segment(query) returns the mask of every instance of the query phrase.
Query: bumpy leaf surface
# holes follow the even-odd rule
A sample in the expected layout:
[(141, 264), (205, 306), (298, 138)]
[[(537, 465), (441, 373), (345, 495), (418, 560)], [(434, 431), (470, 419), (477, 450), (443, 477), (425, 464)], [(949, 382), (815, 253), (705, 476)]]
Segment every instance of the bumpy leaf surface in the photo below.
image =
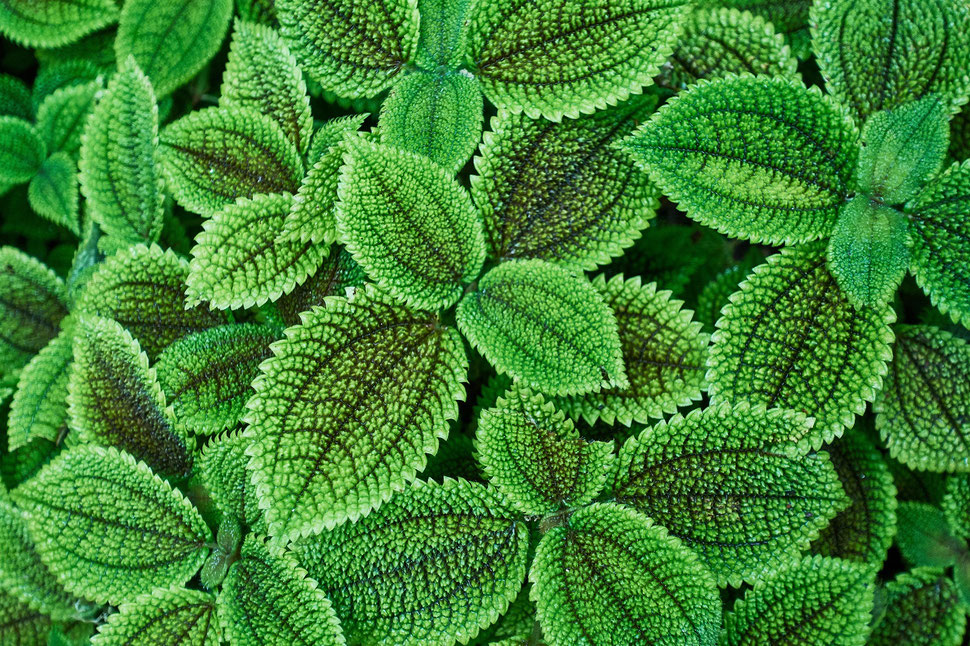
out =
[(40, 262), (12, 247), (1, 247), (0, 252), (0, 373), (7, 373), (24, 364), (36, 353), (46, 346), (58, 333), (61, 320), (67, 314), (66, 303), (66, 289), (63, 281), (52, 271)]
[(422, 68), (433, 71), (443, 66), (452, 69), (458, 68), (461, 64), (467, 43), (469, 23), (467, 19), (472, 5), (472, 0), (418, 0), (417, 4), (420, 16), (420, 29), (415, 61)]
[(897, 646), (902, 643), (914, 646), (959, 646), (966, 626), (965, 616), (952, 580), (937, 569), (920, 568), (908, 573), (903, 573), (886, 585), (885, 613), (874, 627), (868, 643), (872, 646)]
[(33, 119), (34, 113), (30, 90), (21, 79), (5, 74), (0, 74), (0, 115), (8, 115), (20, 118), (28, 121)]
[(37, 173), (46, 157), (46, 145), (35, 127), (22, 119), (10, 116), (0, 116), (0, 181), (9, 184), (23, 183), (28, 181)]
[(74, 162), (67, 153), (59, 152), (48, 158), (30, 182), (28, 190), (28, 197), (31, 208), (40, 215), (66, 228), (74, 233), (79, 235), (79, 209), (77, 169)]
[(945, 494), (941, 503), (941, 508), (954, 535), (965, 539), (970, 538), (970, 476), (958, 475), (947, 478)]
[(898, 525), (896, 541), (903, 556), (907, 561), (917, 566), (936, 567), (947, 567), (954, 564), (966, 550), (965, 542), (956, 537), (950, 528), (945, 515), (941, 510), (931, 504), (912, 502), (902, 502), (897, 509)]
[(275, 304), (278, 309), (284, 325), (289, 326), (300, 324), (299, 314), (324, 304), (326, 297), (333, 296), (346, 296), (347, 289), (363, 286), (367, 276), (346, 250), (340, 248), (331, 250), (330, 254), (322, 263), (319, 269), (302, 284), (297, 286), (292, 292), (281, 297)]
[(95, 106), (96, 94), (101, 86), (100, 80), (64, 87), (53, 92), (42, 101), (37, 112), (37, 129), (47, 146), (49, 152), (63, 151), (69, 153), (74, 159), (80, 146), (83, 129), (87, 118)]
[(56, 47), (73, 42), (90, 33), (117, 20), (118, 14), (117, 4), (111, 0), (46, 0), (42, 2), (36, 2), (32, 0), (4, 0), (0, 5), (0, 32), (12, 40), (29, 47)]
[(0, 640), (6, 646), (35, 646), (45, 643), (51, 630), (52, 624), (51, 619), (39, 611), (35, 610), (16, 596), (0, 590)]
[(246, 469), (249, 459), (245, 453), (249, 439), (237, 434), (217, 438), (210, 442), (203, 451), (197, 462), (197, 468), (203, 483), (223, 517), (232, 517), (250, 527), (255, 527), (262, 517), (257, 505), (257, 500), (250, 481), (250, 474)]
[(811, 39), (808, 26), (809, 10), (813, 0), (785, 0), (781, 2), (765, 2), (761, 0), (700, 0), (696, 6), (711, 7), (729, 7), (748, 11), (770, 23), (781, 33), (785, 35), (794, 53), (801, 59), (807, 58), (810, 54)]
[(118, 612), (110, 615), (91, 642), (93, 646), (220, 646), (220, 633), (216, 610), (216, 598), (212, 595), (201, 591), (175, 588), (166, 590), (159, 588), (154, 591), (123, 603)]
[(41, 438), (54, 442), (63, 431), (67, 420), (67, 387), (73, 355), (74, 325), (65, 325), (59, 335), (46, 346), (30, 361), (22, 372), (10, 406), (7, 428), (8, 449), (12, 451), (27, 445), (32, 439)]

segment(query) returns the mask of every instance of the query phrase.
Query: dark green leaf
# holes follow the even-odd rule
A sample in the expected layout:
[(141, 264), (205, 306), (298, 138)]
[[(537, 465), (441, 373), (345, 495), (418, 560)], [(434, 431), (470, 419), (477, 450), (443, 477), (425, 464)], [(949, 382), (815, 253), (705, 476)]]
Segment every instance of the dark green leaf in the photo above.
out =
[(55, 47), (67, 44), (79, 39), (83, 36), (117, 20), (118, 14), (117, 3), (112, 0), (44, 0), (40, 2), (33, 0), (4, 0), (0, 5), (0, 32), (12, 40), (28, 47)]
[(46, 145), (35, 127), (22, 119), (10, 116), (0, 116), (0, 181), (9, 184), (25, 183), (31, 179), (39, 170), (46, 156)]
[(917, 566), (944, 567), (952, 565), (966, 552), (966, 544), (953, 534), (943, 513), (937, 508), (929, 504), (912, 502), (904, 502), (899, 504), (897, 511), (898, 525), (896, 540), (904, 559)]
[(79, 223), (78, 172), (75, 162), (67, 153), (59, 152), (48, 158), (30, 182), (28, 192), (28, 198), (32, 209), (40, 215), (69, 230), (76, 235), (80, 234)]
[(812, 4), (812, 0), (784, 0), (780, 1), (750, 0), (700, 0), (696, 5), (700, 7), (729, 7), (747, 11), (762, 18), (769, 23), (780, 33), (785, 35), (795, 55), (801, 59), (809, 58), (811, 51), (811, 36), (809, 32), (809, 10)]
[(361, 287), (366, 279), (366, 275), (348, 252), (342, 248), (332, 248), (329, 256), (324, 259), (319, 269), (302, 284), (297, 286), (291, 293), (284, 295), (275, 302), (284, 325), (291, 326), (301, 323), (300, 313), (311, 310), (315, 306), (323, 306), (328, 296), (346, 296), (347, 289)]
[(0, 116), (5, 115), (13, 116), (28, 121), (34, 120), (34, 111), (30, 90), (21, 79), (5, 74), (0, 74)]
[(0, 641), (6, 646), (37, 646), (45, 643), (52, 626), (51, 618), (32, 608), (17, 597), (0, 589)]
[(220, 646), (220, 631), (216, 613), (216, 600), (214, 596), (200, 591), (175, 588), (167, 590), (159, 588), (154, 591), (123, 603), (118, 612), (110, 615), (91, 642), (93, 646)]
[(970, 476), (962, 475), (947, 477), (946, 486), (946, 491), (942, 501), (941, 506), (951, 531), (954, 535), (964, 539), (970, 538)]
[(885, 612), (874, 628), (868, 644), (872, 646), (897, 646), (904, 644), (911, 646), (960, 646), (966, 625), (966, 619), (953, 582), (939, 570), (920, 568), (908, 573), (903, 573), (886, 585), (886, 607)]

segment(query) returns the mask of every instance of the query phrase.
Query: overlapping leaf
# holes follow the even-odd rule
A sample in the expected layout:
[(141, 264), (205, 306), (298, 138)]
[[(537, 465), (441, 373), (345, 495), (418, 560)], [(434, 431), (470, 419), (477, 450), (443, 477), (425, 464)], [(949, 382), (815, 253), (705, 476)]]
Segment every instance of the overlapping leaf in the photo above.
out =
[(40, 351), (27, 365), (21, 374), (11, 403), (7, 427), (8, 450), (13, 451), (26, 445), (38, 437), (53, 442), (64, 432), (67, 419), (67, 387), (73, 353), (74, 324), (64, 326), (59, 335)]
[(770, 23), (780, 33), (785, 35), (794, 53), (801, 59), (807, 58), (811, 53), (811, 37), (809, 31), (809, 10), (812, 4), (812, 0), (786, 0), (782, 2), (765, 2), (761, 0), (701, 0), (696, 6), (703, 7), (729, 7), (750, 12)]
[(56, 274), (40, 262), (12, 247), (1, 247), (0, 252), (0, 373), (7, 374), (27, 363), (29, 359), (47, 345), (59, 332), (60, 321), (67, 314), (65, 284)]
[(433, 71), (443, 67), (454, 69), (460, 67), (467, 44), (469, 23), (467, 19), (472, 5), (472, 0), (418, 0), (417, 4), (420, 16), (420, 28), (415, 61), (422, 68)]
[(47, 146), (49, 152), (63, 151), (69, 153), (74, 159), (81, 144), (82, 133), (87, 118), (95, 106), (95, 98), (101, 84), (98, 80), (86, 83), (61, 88), (48, 95), (41, 103), (37, 112), (37, 129)]
[(32, 209), (40, 215), (66, 228), (74, 233), (79, 234), (78, 174), (75, 163), (67, 153), (59, 152), (48, 158), (30, 182), (28, 190), (28, 198)]
[(965, 539), (970, 538), (970, 476), (958, 475), (947, 478), (945, 494), (941, 503), (941, 508), (954, 535)]
[(920, 568), (900, 575), (886, 585), (885, 612), (874, 627), (868, 643), (873, 646), (896, 646), (900, 644), (910, 644), (914, 646), (959, 646), (966, 626), (964, 611), (961, 607), (954, 584), (942, 571), (928, 568)]
[(0, 181), (9, 184), (23, 183), (28, 181), (37, 173), (46, 157), (46, 146), (35, 127), (22, 119), (10, 116), (0, 116)]
[(0, 641), (7, 646), (35, 646), (45, 643), (51, 630), (52, 623), (49, 617), (34, 609), (14, 595), (0, 589)]
[(346, 296), (347, 288), (357, 288), (364, 284), (366, 276), (360, 267), (345, 249), (332, 249), (328, 257), (324, 259), (319, 269), (302, 284), (295, 287), (293, 291), (283, 296), (275, 302), (285, 326), (300, 324), (300, 313), (311, 310), (315, 306), (322, 306), (328, 296)]
[(160, 589), (127, 601), (121, 605), (118, 612), (110, 615), (91, 642), (95, 646), (220, 646), (219, 622), (216, 616), (216, 600), (213, 595), (200, 591), (176, 588)]
[(31, 101), (30, 90), (21, 79), (5, 74), (0, 74), (0, 115), (9, 115), (25, 120), (32, 120), (34, 116), (34, 109)]
[(71, 43), (92, 32), (117, 20), (118, 14), (117, 4), (111, 0), (47, 0), (39, 3), (32, 0), (7, 0), (0, 4), (0, 32), (12, 40), (29, 47), (55, 47)]
[(246, 466), (249, 460), (245, 453), (246, 449), (250, 442), (248, 438), (236, 434), (215, 438), (207, 444), (197, 462), (197, 470), (205, 487), (223, 518), (233, 518), (250, 527), (256, 527), (262, 517)]
[(912, 564), (923, 567), (947, 567), (953, 565), (966, 551), (966, 543), (954, 535), (943, 512), (933, 505), (915, 502), (902, 502), (897, 509), (898, 527), (896, 540), (903, 557)]

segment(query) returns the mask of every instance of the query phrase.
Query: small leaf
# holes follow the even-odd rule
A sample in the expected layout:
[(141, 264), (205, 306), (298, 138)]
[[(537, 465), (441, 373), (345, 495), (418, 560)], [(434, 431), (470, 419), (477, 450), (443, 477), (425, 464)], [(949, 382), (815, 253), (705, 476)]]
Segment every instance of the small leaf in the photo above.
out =
[(458, 306), (457, 319), (459, 329), (499, 372), (506, 373), (538, 391), (553, 395), (579, 394), (609, 387), (623, 388), (629, 385), (624, 369), (616, 319), (601, 295), (585, 278), (566, 269), (541, 260), (525, 260), (504, 263), (488, 272), (480, 281), (477, 290), (466, 295)]
[(26, 445), (36, 438), (43, 438), (54, 443), (63, 431), (67, 420), (67, 387), (73, 355), (74, 325), (65, 325), (59, 334), (30, 361), (22, 372), (11, 403), (7, 428), (8, 450), (13, 451)]
[(158, 96), (164, 97), (195, 76), (218, 51), (228, 28), (233, 8), (233, 0), (173, 0), (162, 2), (154, 0), (126, 0), (120, 18), (115, 50), (119, 62), (133, 56), (139, 67), (148, 77)]
[(28, 198), (32, 209), (40, 215), (61, 226), (66, 228), (76, 235), (80, 235), (79, 222), (78, 173), (75, 163), (67, 153), (59, 152), (48, 158), (30, 182), (28, 190)]
[(959, 538), (970, 539), (970, 476), (962, 475), (957, 475), (946, 478), (946, 491), (941, 504), (942, 509), (952, 533)]
[(50, 153), (61, 151), (68, 153), (74, 160), (81, 144), (82, 132), (88, 116), (94, 108), (96, 95), (101, 85), (100, 80), (92, 82), (64, 87), (53, 92), (42, 101), (37, 111), (37, 130), (47, 145), (47, 149)]
[(247, 468), (248, 458), (245, 452), (250, 443), (249, 439), (238, 434), (215, 438), (206, 445), (196, 463), (197, 470), (206, 489), (224, 518), (234, 518), (252, 528), (258, 526), (262, 518)]
[(896, 330), (897, 339), (889, 372), (873, 406), (876, 417), (876, 426), (891, 455), (913, 469), (940, 471), (970, 471), (970, 343), (931, 326), (898, 326)]
[(36, 128), (29, 123), (19, 118), (10, 116), (0, 116), (0, 182), (11, 184), (25, 183), (31, 179), (40, 169), (46, 156), (46, 146)]
[(220, 634), (216, 612), (216, 600), (214, 596), (200, 591), (174, 588), (168, 590), (160, 588), (122, 604), (118, 612), (110, 615), (90, 643), (94, 646), (220, 646)]
[(872, 646), (897, 646), (901, 644), (916, 646), (960, 646), (966, 625), (966, 620), (953, 582), (938, 569), (919, 568), (907, 573), (902, 573), (886, 585), (886, 611), (875, 625), (868, 643)]
[(17, 597), (0, 589), (0, 642), (6, 645), (15, 646), (35, 646), (46, 643), (47, 637), (52, 628), (51, 618), (32, 608)]
[(42, 263), (14, 248), (5, 246), (0, 249), (0, 373), (9, 374), (20, 366), (25, 365), (31, 357), (45, 347), (59, 332), (60, 322), (67, 313), (66, 302), (66, 290), (64, 281)]
[(36, 476), (10, 495), (27, 513), (29, 529), (41, 558), (69, 592), (102, 603), (118, 604), (154, 588), (179, 585), (190, 579), (204, 561), (211, 535), (202, 518), (183, 495), (157, 476), (144, 464), (113, 448), (85, 446), (71, 449), (59, 455)]
[(112, 0), (45, 0), (39, 3), (34, 0), (5, 0), (0, 6), (0, 32), (12, 40), (26, 47), (56, 47), (76, 41), (87, 34), (116, 21), (118, 16), (117, 3)]
[(337, 231), (347, 249), (375, 282), (393, 296), (416, 308), (441, 309), (449, 307), (462, 295), (462, 285), (472, 281), (481, 269), (485, 253), (484, 240), (480, 221), (468, 194), (448, 171), (420, 155), (392, 147), (358, 139), (352, 142), (341, 173), (337, 209)]
[(626, 99), (651, 83), (681, 32), (690, 7), (679, 0), (617, 0), (607, 3), (591, 0), (509, 3), (502, 0), (482, 0), (475, 3), (470, 16), (469, 40), (466, 59), (491, 102), (500, 108), (558, 121), (564, 116), (575, 118), (581, 113), (587, 114)]
[(284, 295), (275, 302), (285, 326), (292, 326), (300, 323), (300, 313), (311, 310), (315, 306), (323, 306), (328, 296), (347, 296), (347, 288), (359, 288), (366, 282), (366, 275), (345, 249), (332, 249), (328, 257), (324, 259), (319, 269), (302, 284), (297, 286), (291, 293)]
[(394, 497), (372, 515), (295, 545), (298, 558), (327, 593), (351, 643), (391, 643), (403, 646), (448, 646), (457, 640), (466, 644), (484, 627), (494, 623), (520, 591), (525, 575), (529, 532), (516, 513), (506, 508), (500, 496), (482, 485), (446, 478), (441, 484), (417, 482)]
[(897, 511), (898, 525), (896, 540), (904, 558), (913, 565), (932, 567), (946, 567), (954, 564), (966, 551), (966, 544), (951, 532), (945, 516), (939, 509), (929, 504), (912, 502), (904, 502), (899, 504)]
[(546, 637), (553, 646), (584, 643), (593, 646), (617, 644), (676, 644), (686, 646), (712, 646), (717, 643), (717, 630), (720, 623), (720, 602), (713, 578), (697, 558), (676, 539), (645, 516), (625, 507), (610, 503), (589, 505), (569, 515), (562, 526), (554, 527), (544, 535), (538, 545), (529, 576), (534, 585), (530, 596), (537, 604), (537, 616)]
[(442, 67), (455, 70), (460, 67), (467, 45), (469, 23), (468, 16), (473, 4), (472, 0), (418, 0), (417, 4), (420, 16), (420, 29), (415, 60), (417, 65), (429, 71), (434, 71)]

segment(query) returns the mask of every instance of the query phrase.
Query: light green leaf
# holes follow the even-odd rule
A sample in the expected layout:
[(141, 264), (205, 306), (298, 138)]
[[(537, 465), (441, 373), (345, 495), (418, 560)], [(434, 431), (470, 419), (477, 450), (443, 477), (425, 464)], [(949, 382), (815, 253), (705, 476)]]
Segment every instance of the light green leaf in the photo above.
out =
[[(31, 98), (35, 112), (46, 98), (61, 88), (85, 84), (96, 79), (108, 70), (97, 66), (89, 60), (73, 57), (55, 58), (56, 59), (41, 65), (33, 84)], [(111, 56), (111, 67), (114, 67), (114, 57)]]
[(110, 615), (91, 642), (95, 646), (220, 646), (220, 634), (216, 610), (216, 600), (214, 596), (200, 591), (175, 588), (166, 590), (159, 588), (150, 593), (125, 602), (119, 608), (119, 612)]
[(417, 43), (419, 18), (416, 0), (379, 0), (369, 3), (360, 3), (353, 0), (277, 0), (276, 8), (283, 35), (305, 71), (326, 90), (348, 98), (373, 97), (391, 85), (395, 77), (413, 58)]
[(720, 643), (724, 646), (863, 646), (866, 642), (873, 605), (874, 585), (874, 572), (869, 566), (834, 558), (816, 556), (794, 561), (745, 593), (743, 600), (736, 602), (733, 611), (725, 615), (725, 624)]
[(46, 145), (35, 127), (26, 121), (12, 116), (0, 116), (0, 181), (9, 184), (16, 184), (28, 182), (40, 169), (46, 156)]
[(210, 532), (196, 510), (182, 494), (129, 455), (110, 448), (83, 446), (61, 453), (36, 476), (10, 495), (27, 513), (29, 530), (41, 558), (69, 592), (98, 602), (116, 605), (155, 588), (180, 585), (192, 577), (205, 559)]
[(8, 450), (13, 451), (28, 444), (32, 439), (41, 438), (55, 442), (64, 431), (67, 419), (67, 386), (73, 354), (74, 326), (65, 324), (58, 336), (40, 351), (27, 365), (21, 374), (16, 391), (11, 402), (7, 427)]
[(117, 3), (112, 0), (46, 0), (39, 2), (32, 0), (5, 0), (0, 6), (0, 32), (12, 40), (27, 47), (56, 47), (76, 41), (87, 34), (116, 21), (118, 16)]
[(893, 336), (890, 326), (896, 314), (890, 309), (855, 308), (847, 300), (826, 268), (823, 243), (786, 248), (753, 271), (721, 312), (708, 360), (707, 378), (712, 403), (742, 401), (803, 411), (816, 418), (812, 444), (818, 445), (840, 435), (876, 396), (887, 370)]
[(395, 305), (373, 288), (358, 291), (353, 301), (334, 298), (303, 316), (303, 324), (286, 330), (286, 338), (272, 346), (274, 357), (261, 364), (262, 373), (253, 384), (256, 393), (247, 404), (252, 478), (273, 537), (305, 536), (367, 514), (411, 480), (448, 432), (448, 421), (458, 417), (457, 400), (462, 399), (468, 364), (458, 332), (442, 323), (435, 315)]
[(698, 83), (666, 104), (624, 144), (636, 161), (691, 218), (730, 236), (776, 245), (804, 242), (828, 236), (833, 227), (840, 208), (847, 198), (858, 152), (858, 134), (844, 110), (815, 89), (810, 90), (789, 77), (733, 77)]
[(415, 60), (417, 65), (429, 71), (434, 71), (441, 68), (456, 69), (460, 67), (467, 45), (469, 23), (468, 16), (474, 0), (418, 0), (417, 4), (420, 16), (420, 29)]
[(194, 111), (165, 128), (161, 134), (161, 167), (175, 200), (185, 209), (208, 216), (242, 197), (250, 198), (259, 193), (294, 193), (299, 187), (304, 172), (299, 152), (274, 119), (249, 108), (233, 106)]
[(216, 437), (206, 445), (196, 463), (197, 470), (205, 487), (223, 518), (233, 518), (251, 528), (258, 527), (262, 518), (252, 486), (247, 465), (249, 460), (245, 452), (250, 443), (249, 439), (239, 434)]
[(67, 153), (58, 152), (47, 159), (30, 182), (28, 190), (28, 198), (32, 209), (40, 215), (61, 226), (65, 227), (76, 235), (80, 234), (79, 223), (78, 174), (75, 162)]
[(30, 90), (21, 79), (5, 74), (0, 74), (0, 115), (7, 115), (30, 121), (34, 119), (34, 110)]
[(51, 619), (40, 612), (31, 608), (17, 597), (0, 589), (0, 641), (6, 646), (35, 646), (46, 643), (47, 637), (52, 627)]
[(123, 62), (85, 126), (80, 152), (81, 188), (87, 200), (87, 211), (103, 230), (122, 241), (151, 243), (158, 240), (163, 224), (163, 205), (162, 182), (155, 158), (158, 141), (158, 111), (151, 83), (130, 57)]
[(970, 471), (970, 343), (932, 326), (900, 326), (895, 329), (897, 338), (889, 371), (884, 386), (877, 396), (873, 406), (876, 416), (876, 425), (892, 456), (913, 469), (937, 471)]
[(490, 254), (497, 259), (540, 258), (589, 271), (607, 263), (635, 241), (658, 209), (658, 192), (627, 156), (613, 145), (634, 130), (636, 124), (647, 119), (657, 101), (651, 94), (607, 110), (556, 123), (501, 111), (493, 118), (475, 163), (478, 175), (472, 178), (472, 195), (483, 216)]
[(954, 536), (943, 513), (937, 508), (929, 504), (913, 502), (904, 502), (899, 504), (897, 511), (898, 527), (896, 540), (903, 557), (909, 562), (917, 566), (938, 567), (946, 567), (954, 564), (966, 551), (966, 545), (964, 541)]
[(811, 38), (808, 24), (809, 10), (813, 0), (785, 0), (781, 2), (766, 2), (762, 0), (700, 0), (695, 6), (702, 7), (729, 7), (748, 11), (770, 23), (776, 31), (785, 35), (795, 55), (800, 59), (807, 59), (811, 54)]
[(132, 56), (147, 76), (159, 97), (166, 96), (195, 76), (218, 51), (227, 31), (233, 8), (233, 0), (168, 0), (161, 2), (154, 0), (126, 0), (121, 13), (115, 47), (117, 60), (121, 62)]
[(942, 509), (951, 530), (954, 535), (964, 539), (970, 538), (970, 476), (962, 475), (957, 475), (946, 478), (946, 491), (941, 504)]
[(939, 570), (926, 568), (919, 568), (907, 573), (902, 573), (886, 585), (886, 604), (885, 613), (875, 625), (868, 643), (872, 646), (896, 646), (903, 644), (914, 646), (960, 646), (966, 625), (966, 620), (953, 581)]
[(340, 176), (336, 211), (338, 235), (355, 259), (375, 282), (393, 296), (416, 308), (441, 309), (449, 307), (461, 296), (463, 285), (472, 281), (481, 269), (486, 254), (481, 223), (468, 194), (449, 172), (422, 155), (360, 139), (351, 141)]
[(565, 516), (561, 525), (548, 530), (539, 543), (529, 577), (534, 583), (531, 594), (544, 635), (553, 646), (585, 643), (593, 646), (636, 643), (687, 646), (714, 646), (720, 621), (720, 604), (714, 579), (693, 553), (648, 518), (631, 509), (610, 503), (589, 505)]
[(628, 440), (619, 450), (612, 484), (613, 500), (637, 508), (691, 548), (711, 570), (721, 585), (760, 580), (787, 560), (798, 556), (838, 512), (850, 504), (841, 488), (836, 471), (824, 453), (811, 453), (804, 440), (811, 428), (811, 419), (786, 409), (751, 408), (743, 405), (696, 409), (684, 417), (677, 415)]
[(294, 548), (300, 561), (328, 595), (351, 643), (391, 643), (403, 646), (446, 646), (458, 642), (466, 643), (477, 635), (480, 629), (494, 623), (520, 591), (525, 576), (529, 531), (497, 493), (479, 484), (445, 479), (441, 484), (416, 482), (366, 518), (297, 544)]
[(302, 284), (275, 302), (284, 325), (289, 326), (298, 325), (301, 321), (299, 314), (310, 310), (315, 306), (323, 306), (328, 296), (347, 296), (347, 288), (359, 288), (365, 283), (366, 275), (344, 248), (332, 248), (328, 257), (324, 259), (319, 269)]
[(466, 295), (458, 306), (457, 319), (459, 329), (496, 369), (537, 390), (552, 395), (580, 394), (610, 387), (623, 388), (629, 385), (625, 372), (616, 319), (602, 296), (584, 277), (559, 266), (540, 260), (523, 260), (504, 263), (488, 272), (480, 281), (476, 290)]
[(220, 106), (235, 105), (252, 108), (275, 119), (289, 139), (301, 153), (306, 151), (312, 131), (313, 123), (306, 86), (296, 60), (276, 31), (270, 27), (237, 20), (235, 26), (221, 90)]
[(70, 154), (74, 160), (81, 144), (82, 133), (88, 116), (94, 108), (96, 94), (101, 86), (100, 80), (64, 87), (53, 92), (42, 101), (37, 112), (37, 131), (45, 141), (49, 152), (63, 151)]
[(689, 5), (679, 0), (616, 0), (608, 3), (592, 0), (529, 2), (507, 2), (503, 0), (480, 0), (473, 5), (466, 58), (469, 67), (480, 80), (486, 95), (497, 107), (557, 121), (564, 116), (575, 118), (581, 113), (588, 114), (626, 99), (651, 83), (676, 42), (689, 11)]

